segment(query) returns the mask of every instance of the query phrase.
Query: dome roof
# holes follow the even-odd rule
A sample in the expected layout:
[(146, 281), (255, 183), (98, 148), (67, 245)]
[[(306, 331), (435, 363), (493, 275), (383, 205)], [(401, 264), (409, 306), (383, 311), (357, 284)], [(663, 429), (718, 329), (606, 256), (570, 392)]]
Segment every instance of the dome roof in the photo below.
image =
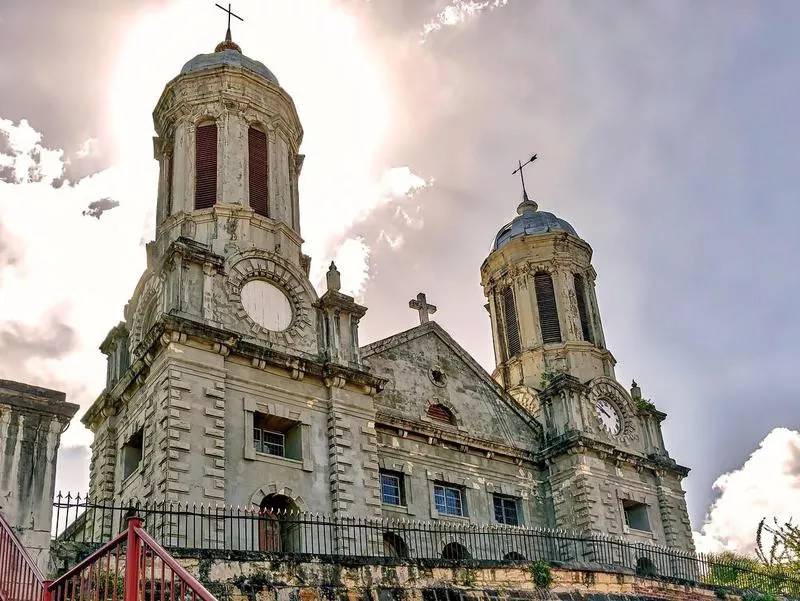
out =
[(228, 46), (223, 42), (214, 53), (197, 55), (186, 63), (181, 70), (180, 75), (197, 72), (222, 66), (237, 67), (251, 72), (265, 79), (275, 85), (280, 85), (275, 75), (262, 63), (244, 55), (235, 47)]
[(517, 208), (518, 215), (509, 223), (501, 228), (494, 240), (492, 251), (498, 250), (517, 237), (543, 234), (555, 231), (562, 231), (574, 236), (579, 237), (574, 228), (566, 221), (557, 217), (551, 213), (543, 211), (538, 211), (538, 204), (528, 199), (526, 194), (523, 201)]

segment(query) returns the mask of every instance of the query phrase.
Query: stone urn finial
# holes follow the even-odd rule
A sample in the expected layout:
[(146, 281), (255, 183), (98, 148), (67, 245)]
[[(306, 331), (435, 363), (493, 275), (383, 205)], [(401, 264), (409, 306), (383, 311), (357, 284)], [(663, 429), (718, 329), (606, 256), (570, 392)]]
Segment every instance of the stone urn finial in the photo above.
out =
[(330, 265), (329, 269), (326, 275), (327, 281), (327, 289), (330, 291), (339, 291), (341, 287), (341, 276), (333, 260)]

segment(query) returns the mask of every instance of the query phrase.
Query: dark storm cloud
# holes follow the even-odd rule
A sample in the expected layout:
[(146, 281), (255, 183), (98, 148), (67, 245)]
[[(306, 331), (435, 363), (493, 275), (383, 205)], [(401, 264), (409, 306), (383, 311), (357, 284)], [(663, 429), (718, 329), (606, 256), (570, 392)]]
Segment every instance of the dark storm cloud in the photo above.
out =
[(36, 326), (30, 326), (13, 322), (5, 325), (0, 334), (0, 363), (7, 365), (11, 363), (20, 363), (33, 358), (44, 359), (51, 359), (63, 357), (75, 348), (77, 340), (77, 335), (73, 328), (54, 318), (47, 323)]
[(90, 216), (99, 219), (103, 213), (119, 206), (120, 202), (107, 197), (105, 198), (91, 202), (86, 210), (82, 211), (83, 216)]

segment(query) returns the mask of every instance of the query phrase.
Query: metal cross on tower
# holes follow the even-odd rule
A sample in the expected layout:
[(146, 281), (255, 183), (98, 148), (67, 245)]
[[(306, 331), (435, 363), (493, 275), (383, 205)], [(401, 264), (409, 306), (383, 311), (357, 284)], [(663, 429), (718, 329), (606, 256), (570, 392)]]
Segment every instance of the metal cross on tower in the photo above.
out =
[(437, 311), (437, 307), (427, 303), (426, 296), (424, 293), (420, 292), (415, 299), (409, 300), (409, 307), (418, 311), (419, 315), (420, 325), (429, 322), (429, 315), (434, 313)]
[(524, 164), (520, 161), (518, 161), (519, 167), (512, 172), (512, 175), (519, 173), (520, 175), (523, 191), (523, 201), (529, 201), (529, 199), (526, 190), (523, 172), (523, 168), (528, 165), (533, 163), (539, 156), (535, 154)]
[(243, 18), (239, 16), (232, 12), (231, 8), (231, 4), (229, 2), (227, 9), (219, 4), (216, 4), (216, 6), (226, 12), (228, 16), (227, 27), (227, 36), (228, 40), (231, 36), (230, 34), (231, 16), (233, 16), (243, 22)]

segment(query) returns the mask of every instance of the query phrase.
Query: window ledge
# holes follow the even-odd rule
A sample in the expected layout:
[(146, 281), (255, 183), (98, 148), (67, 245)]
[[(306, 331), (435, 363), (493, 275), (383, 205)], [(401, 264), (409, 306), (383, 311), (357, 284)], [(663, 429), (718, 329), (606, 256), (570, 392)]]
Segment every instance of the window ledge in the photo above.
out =
[(120, 486), (120, 493), (131, 484), (135, 480), (137, 476), (141, 476), (143, 472), (143, 466), (139, 465), (128, 476), (121, 481)]
[[(297, 469), (303, 469), (304, 465), (303, 461), (260, 452), (255, 451), (253, 459), (259, 461), (281, 465)], [(313, 471), (309, 469), (308, 471)]]
[(466, 515), (459, 516), (459, 515), (448, 514), (437, 512), (436, 518), (434, 519), (447, 520), (459, 521), (466, 522), (470, 522), (470, 516)]
[(410, 510), (409, 510), (408, 506), (402, 505), (396, 505), (392, 504), (382, 503), (381, 506), (383, 510), (387, 510), (391, 512), (406, 514), (411, 514)]
[(631, 535), (649, 538), (656, 538), (655, 533), (650, 530), (643, 530), (632, 528), (628, 526), (623, 526), (623, 532)]

